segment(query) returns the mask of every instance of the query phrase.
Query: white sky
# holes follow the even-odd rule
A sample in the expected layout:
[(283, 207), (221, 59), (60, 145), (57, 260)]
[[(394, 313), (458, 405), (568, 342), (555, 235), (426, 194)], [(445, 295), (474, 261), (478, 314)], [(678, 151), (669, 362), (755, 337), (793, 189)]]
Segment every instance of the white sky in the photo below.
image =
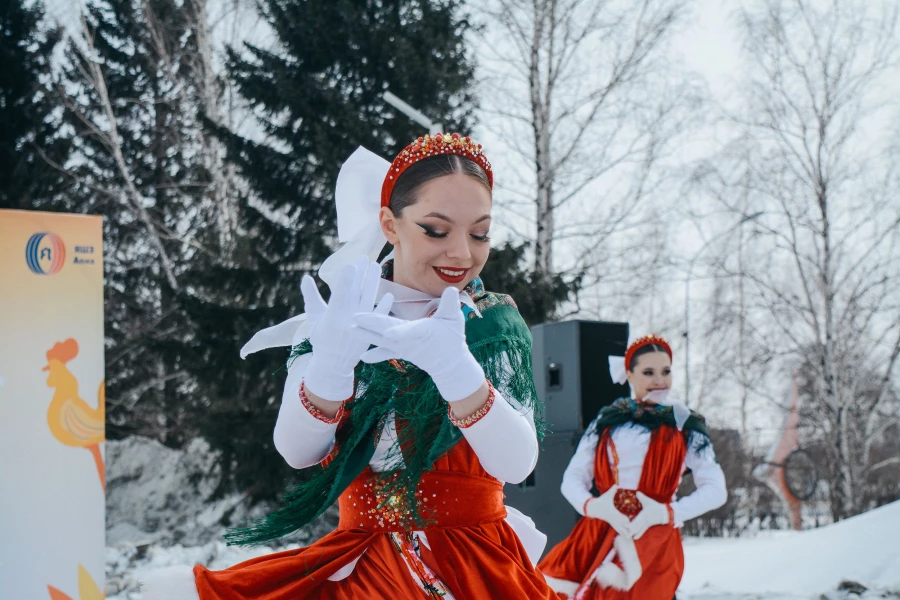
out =
[(741, 64), (739, 35), (731, 12), (739, 6), (738, 2), (724, 2), (720, 0), (700, 0), (696, 6), (691, 20), (692, 24), (673, 41), (673, 46), (676, 53), (683, 55), (685, 64), (688, 69), (697, 72), (705, 78), (712, 91), (719, 99), (723, 99), (732, 91), (736, 80), (734, 75), (740, 71)]

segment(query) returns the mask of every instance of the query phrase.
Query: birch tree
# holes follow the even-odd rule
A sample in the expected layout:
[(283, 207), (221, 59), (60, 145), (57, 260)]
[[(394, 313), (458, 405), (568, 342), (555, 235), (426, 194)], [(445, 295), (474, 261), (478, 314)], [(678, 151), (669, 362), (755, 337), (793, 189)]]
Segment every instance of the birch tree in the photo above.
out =
[(882, 126), (900, 107), (883, 85), (897, 74), (897, 2), (876, 6), (856, 1), (759, 0), (740, 14), (750, 72), (744, 111), (737, 120), (742, 136), (698, 176), (705, 189), (732, 218), (745, 216), (750, 209), (764, 214), (752, 224), (756, 235), (732, 239), (720, 258), (720, 268), (741, 278), (740, 297), (741, 327), (754, 331), (753, 345), (786, 371), (799, 367), (808, 381), (807, 420), (825, 440), (827, 472), (835, 520), (863, 511), (863, 485), (872, 468), (871, 448), (897, 419), (896, 366), (900, 350), (900, 270), (897, 259), (900, 241), (900, 206), (896, 194), (900, 150), (883, 132)]
[[(657, 190), (665, 177), (659, 166), (673, 139), (688, 126), (698, 98), (690, 83), (672, 84), (668, 76), (667, 43), (685, 15), (688, 0), (494, 0), (485, 6), (483, 124), (502, 140), (508, 153), (512, 184), (502, 184), (506, 209), (526, 224), (515, 231), (533, 244), (533, 270), (548, 277), (560, 272), (585, 272), (586, 265), (603, 273), (612, 247), (606, 243), (617, 233), (635, 226), (643, 201)], [(560, 244), (565, 244), (564, 257), (559, 257)]]
[(190, 357), (193, 324), (182, 303), (193, 287), (185, 274), (197, 252), (209, 252), (202, 243), (204, 224), (197, 219), (208, 188), (199, 117), (196, 107), (197, 90), (188, 59), (197, 55), (195, 31), (180, 4), (166, 0), (145, 1), (113, 0), (86, 5), (79, 27), (72, 30), (64, 61), (60, 85), (67, 123), (74, 133), (75, 157), (62, 167), (74, 183), (72, 196), (78, 199), (78, 210), (103, 213), (108, 308), (106, 312), (109, 422), (111, 437), (136, 431), (176, 446), (192, 434), (184, 429), (191, 402), (195, 400), (190, 369), (183, 358)]

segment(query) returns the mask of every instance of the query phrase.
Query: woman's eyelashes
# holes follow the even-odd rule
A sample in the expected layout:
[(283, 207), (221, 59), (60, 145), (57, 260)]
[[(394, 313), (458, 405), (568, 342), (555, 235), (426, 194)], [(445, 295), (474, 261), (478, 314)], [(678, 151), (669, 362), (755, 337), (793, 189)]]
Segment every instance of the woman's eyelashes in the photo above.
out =
[[(647, 377), (651, 377), (655, 374), (653, 370), (645, 370), (644, 372), (643, 370), (643, 375)], [(662, 371), (662, 375), (664, 376), (668, 376), (672, 373), (670, 369), (666, 369)]]
[(440, 232), (433, 228), (425, 224), (417, 223), (422, 228), (425, 235), (432, 238), (444, 238), (449, 234), (446, 232)]
[[(416, 223), (422, 229), (424, 234), (429, 237), (439, 239), (445, 238), (448, 236), (448, 232), (444, 231), (440, 231), (428, 225), (420, 223)], [(485, 232), (481, 234), (471, 234), (471, 237), (477, 241), (487, 243), (491, 241), (489, 232)]]

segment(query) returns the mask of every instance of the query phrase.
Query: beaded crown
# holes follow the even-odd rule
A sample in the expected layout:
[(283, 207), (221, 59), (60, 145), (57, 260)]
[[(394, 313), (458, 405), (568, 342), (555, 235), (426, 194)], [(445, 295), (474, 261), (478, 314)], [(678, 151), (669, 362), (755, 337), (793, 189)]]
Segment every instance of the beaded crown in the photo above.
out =
[(493, 177), (491, 165), (484, 153), (481, 144), (477, 144), (468, 136), (462, 136), (458, 133), (438, 133), (433, 136), (427, 134), (423, 137), (419, 137), (400, 152), (391, 165), (382, 187), (381, 198), (381, 206), (385, 207), (389, 205), (390, 200), (395, 183), (402, 173), (408, 168), (420, 161), (433, 156), (454, 154), (468, 158), (480, 166), (485, 170), (489, 184), (493, 187)]
[(625, 361), (626, 369), (630, 368), (632, 358), (635, 352), (642, 347), (649, 345), (656, 345), (662, 347), (671, 359), (673, 357), (673, 353), (669, 344), (663, 337), (656, 334), (650, 334), (638, 338), (631, 343), (628, 347), (625, 354)]

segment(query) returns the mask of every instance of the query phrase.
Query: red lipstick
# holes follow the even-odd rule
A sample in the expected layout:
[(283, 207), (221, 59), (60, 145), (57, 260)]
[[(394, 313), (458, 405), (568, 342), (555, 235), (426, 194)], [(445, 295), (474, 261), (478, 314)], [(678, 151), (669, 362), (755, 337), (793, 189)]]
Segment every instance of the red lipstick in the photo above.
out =
[(457, 284), (463, 282), (469, 270), (468, 268), (448, 267), (433, 267), (436, 274), (444, 281), (451, 284)]

